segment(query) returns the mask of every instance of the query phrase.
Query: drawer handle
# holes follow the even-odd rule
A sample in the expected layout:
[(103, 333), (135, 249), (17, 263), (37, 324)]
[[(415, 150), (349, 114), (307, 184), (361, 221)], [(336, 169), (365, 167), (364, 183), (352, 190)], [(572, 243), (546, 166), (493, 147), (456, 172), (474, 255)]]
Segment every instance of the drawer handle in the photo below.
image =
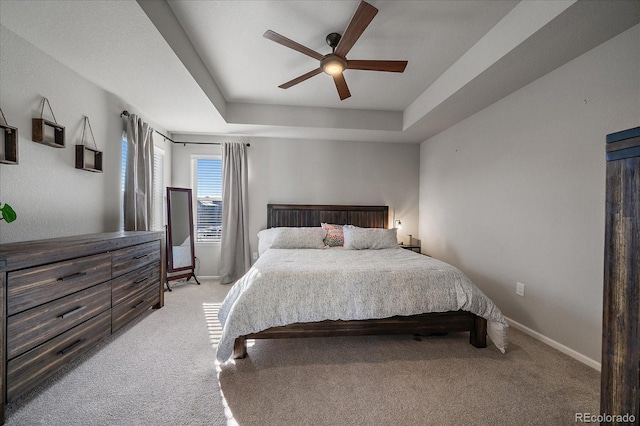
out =
[(87, 275), (87, 273), (85, 272), (79, 272), (70, 275), (59, 278), (58, 277), (58, 281), (63, 281), (78, 278)]
[(139, 255), (134, 257), (135, 260), (140, 259), (150, 255), (152, 253), (147, 253), (145, 254)]
[(148, 277), (144, 277), (146, 278), (142, 278), (134, 282), (134, 284), (139, 284), (143, 282), (147, 281)]
[(69, 352), (74, 348), (82, 343), (85, 339), (80, 339), (70, 345), (64, 349), (58, 352), (58, 355), (64, 355)]
[(59, 318), (61, 318), (63, 319), (69, 316), (73, 315), (82, 311), (87, 308), (85, 307), (87, 306), (81, 306), (74, 309), (59, 316)]
[(141, 301), (134, 306), (133, 305), (132, 309), (136, 309), (143, 305), (145, 302), (145, 300), (143, 300)]

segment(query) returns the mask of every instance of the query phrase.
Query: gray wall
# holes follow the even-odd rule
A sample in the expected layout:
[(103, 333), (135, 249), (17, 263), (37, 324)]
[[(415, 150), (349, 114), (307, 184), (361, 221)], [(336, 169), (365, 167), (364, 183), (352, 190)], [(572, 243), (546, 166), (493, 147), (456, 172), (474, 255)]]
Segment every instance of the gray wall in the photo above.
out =
[[(0, 104), (9, 124), (19, 128), (19, 165), (0, 164), (0, 202), (10, 204), (18, 213), (18, 220), (10, 224), (0, 221), (0, 243), (118, 230), (121, 212), (120, 161), (123, 123), (119, 115), (123, 109), (133, 110), (129, 105), (85, 79), (4, 27), (0, 27)], [(40, 116), (40, 103), (44, 95), (49, 99), (58, 122), (66, 128), (66, 148), (53, 148), (31, 141), (31, 118)], [(98, 147), (104, 153), (103, 173), (93, 173), (75, 169), (75, 145), (80, 144), (84, 115), (89, 117)], [(155, 143), (165, 149), (165, 170), (170, 170), (171, 148), (159, 137)], [(52, 119), (46, 112), (45, 118)]]
[(392, 216), (402, 220), (403, 227), (399, 232), (399, 241), (407, 241), (407, 234), (418, 235), (418, 201), (419, 145), (410, 144), (264, 139), (253, 142), (250, 148), (250, 226), (252, 233), (252, 246), (255, 252), (257, 241), (255, 233), (266, 227), (266, 204), (271, 203), (331, 204), (353, 204), (388, 205)]
[[(292, 140), (260, 138), (244, 139), (230, 137), (175, 135), (175, 140), (208, 141), (239, 141), (252, 143), (248, 150), (249, 174), (249, 222), (251, 252), (257, 252), (257, 232), (266, 227), (266, 207), (268, 203), (333, 204), (353, 204), (388, 205), (396, 218), (402, 220), (403, 227), (399, 234), (399, 240), (407, 242), (407, 234), (418, 235), (419, 145), (409, 144)], [(190, 187), (190, 170), (188, 165), (192, 154), (220, 154), (220, 146), (190, 145), (173, 145), (173, 182), (175, 186)], [(219, 262), (219, 243), (199, 243), (196, 248), (196, 254), (200, 260), (200, 275), (218, 276)]]
[[(424, 251), (459, 267), (496, 302), (505, 315), (534, 331), (592, 360), (591, 366), (600, 362), (603, 274), (605, 187), (605, 134), (640, 125), (640, 26), (636, 26), (420, 145), (420, 231)], [(525, 297), (516, 296), (517, 281), (527, 284)]]

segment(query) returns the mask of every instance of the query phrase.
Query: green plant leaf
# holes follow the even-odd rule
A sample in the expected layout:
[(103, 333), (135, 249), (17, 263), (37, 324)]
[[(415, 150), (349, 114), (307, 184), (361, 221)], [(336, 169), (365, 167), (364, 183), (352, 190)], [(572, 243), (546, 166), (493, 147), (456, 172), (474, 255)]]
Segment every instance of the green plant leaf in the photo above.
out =
[(0, 211), (2, 215), (2, 219), (3, 219), (8, 223), (12, 222), (16, 220), (17, 216), (16, 212), (7, 204), (4, 204), (4, 206), (0, 207)]

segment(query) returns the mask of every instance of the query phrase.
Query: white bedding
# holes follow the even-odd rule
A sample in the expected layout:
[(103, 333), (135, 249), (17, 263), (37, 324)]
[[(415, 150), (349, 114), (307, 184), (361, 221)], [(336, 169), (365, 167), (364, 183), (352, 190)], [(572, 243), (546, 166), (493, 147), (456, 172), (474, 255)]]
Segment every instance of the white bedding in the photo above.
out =
[(356, 320), (425, 313), (464, 310), (488, 319), (488, 336), (503, 353), (506, 347), (508, 324), (497, 307), (458, 269), (446, 263), (400, 248), (377, 250), (347, 250), (342, 247), (320, 249), (268, 249), (245, 275), (235, 283), (222, 304), (218, 315), (223, 329), (216, 356), (221, 363), (231, 358), (234, 340), (238, 337), (270, 328), (298, 322), (314, 322), (326, 320)]
[(172, 262), (173, 268), (178, 268), (190, 266), (192, 265), (191, 248), (190, 246), (173, 246), (172, 249), (173, 258)]

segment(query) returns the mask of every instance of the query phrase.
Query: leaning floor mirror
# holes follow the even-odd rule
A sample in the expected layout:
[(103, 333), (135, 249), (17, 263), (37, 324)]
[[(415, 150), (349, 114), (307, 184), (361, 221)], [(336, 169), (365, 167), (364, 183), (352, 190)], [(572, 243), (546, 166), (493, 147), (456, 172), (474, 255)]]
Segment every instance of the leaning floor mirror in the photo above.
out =
[(193, 277), (196, 283), (200, 284), (195, 274), (194, 228), (193, 221), (192, 190), (187, 188), (181, 188), (167, 187), (167, 245), (167, 287), (170, 292), (171, 289), (169, 282), (186, 278), (187, 282)]

